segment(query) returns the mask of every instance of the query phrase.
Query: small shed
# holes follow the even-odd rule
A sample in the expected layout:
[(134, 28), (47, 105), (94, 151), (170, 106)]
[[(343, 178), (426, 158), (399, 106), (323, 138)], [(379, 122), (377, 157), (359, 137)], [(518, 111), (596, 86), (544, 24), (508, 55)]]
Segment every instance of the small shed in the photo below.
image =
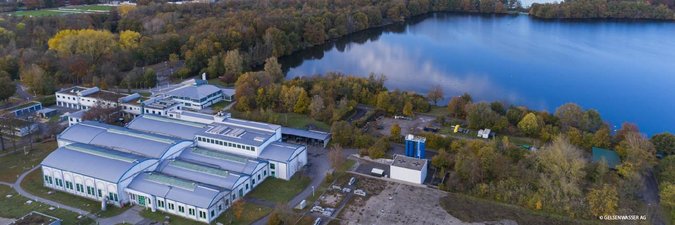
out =
[(56, 109), (48, 108), (44, 108), (42, 109), (37, 111), (38, 116), (42, 118), (49, 118), (53, 116), (57, 115), (58, 111)]
[(604, 160), (610, 169), (616, 169), (616, 166), (620, 164), (622, 162), (621, 161), (617, 152), (612, 150), (595, 147), (593, 147), (592, 150), (592, 162), (596, 163), (601, 161)]
[(281, 128), (282, 137), (284, 142), (298, 143), (310, 145), (315, 146), (321, 146), (325, 148), (329, 142), (331, 138), (330, 133), (320, 131), (312, 130), (304, 130), (286, 127)]

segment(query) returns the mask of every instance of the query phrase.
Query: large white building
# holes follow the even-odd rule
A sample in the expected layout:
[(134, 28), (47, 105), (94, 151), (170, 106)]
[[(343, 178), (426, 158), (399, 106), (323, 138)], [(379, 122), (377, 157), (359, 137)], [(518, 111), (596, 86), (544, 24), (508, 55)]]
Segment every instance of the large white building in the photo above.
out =
[(226, 96), (221, 88), (208, 84), (205, 80), (194, 79), (183, 82), (181, 86), (165, 93), (162, 95), (169, 97), (178, 102), (182, 103), (182, 107), (198, 110), (203, 109), (226, 99), (231, 99), (232, 94)]
[(390, 178), (394, 179), (417, 184), (423, 184), (425, 179), (426, 179), (428, 167), (428, 160), (424, 159), (410, 157), (402, 155), (395, 155), (394, 160), (390, 166)]
[[(160, 211), (207, 223), (212, 222), (235, 201), (241, 198), (269, 177), (289, 180), (307, 161), (307, 150), (305, 146), (281, 142), (281, 126), (235, 119), (225, 116), (211, 116), (174, 109), (169, 115), (184, 118), (201, 118), (202, 122), (188, 121), (148, 114), (137, 117), (124, 128), (90, 121), (84, 121), (70, 126), (57, 137), (59, 147), (41, 163), (46, 187), (118, 206), (130, 204), (142, 206), (154, 211)], [(208, 118), (211, 123), (203, 123)]]

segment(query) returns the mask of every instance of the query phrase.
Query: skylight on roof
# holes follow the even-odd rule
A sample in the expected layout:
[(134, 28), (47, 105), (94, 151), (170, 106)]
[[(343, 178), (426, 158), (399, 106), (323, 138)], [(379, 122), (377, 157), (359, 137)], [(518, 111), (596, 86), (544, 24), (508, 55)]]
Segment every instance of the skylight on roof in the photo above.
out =
[(134, 137), (160, 142), (168, 144), (176, 144), (173, 140), (152, 135), (134, 132), (129, 131), (120, 129), (119, 129), (110, 128), (106, 130), (111, 133), (119, 134)]
[(215, 151), (198, 148), (194, 148), (192, 152), (199, 155), (205, 156), (210, 158), (226, 160), (239, 163), (247, 163), (248, 159), (228, 154)]
[(229, 176), (230, 175), (229, 171), (224, 170), (201, 165), (193, 163), (191, 163), (183, 161), (171, 161), (169, 164), (172, 166), (192, 171), (196, 172), (205, 173), (225, 178)]
[(156, 174), (152, 173), (154, 174), (150, 174), (145, 177), (146, 180), (160, 184), (167, 185), (180, 188), (191, 191), (194, 191), (197, 185), (195, 182), (193, 182), (186, 180), (178, 178), (168, 176), (161, 174)]
[(125, 162), (130, 163), (137, 161), (137, 159), (107, 152), (99, 149), (85, 147), (81, 146), (68, 145), (64, 147), (66, 148), (75, 151), (76, 151), (97, 156), (106, 158)]

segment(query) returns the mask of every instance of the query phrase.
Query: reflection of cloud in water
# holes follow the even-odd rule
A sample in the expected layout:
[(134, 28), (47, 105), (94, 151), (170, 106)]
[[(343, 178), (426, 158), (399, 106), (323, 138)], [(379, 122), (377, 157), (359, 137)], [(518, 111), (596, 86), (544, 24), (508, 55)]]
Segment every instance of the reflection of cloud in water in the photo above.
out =
[[(353, 63), (346, 63), (358, 66), (360, 71), (368, 71), (386, 75), (387, 79), (387, 86), (394, 89), (411, 90), (424, 94), (429, 90), (431, 86), (438, 84), (444, 89), (446, 97), (459, 95), (465, 92), (469, 93), (478, 100), (502, 100), (511, 103), (518, 103), (523, 104), (525, 100), (516, 93), (498, 86), (491, 82), (489, 76), (477, 74), (468, 74), (461, 76), (442, 71), (435, 66), (433, 61), (426, 59), (420, 50), (408, 51), (402, 47), (386, 44), (383, 40), (372, 44), (367, 48), (354, 48), (350, 51), (346, 52), (342, 58), (346, 60), (353, 60)], [(544, 105), (541, 103), (537, 104), (527, 104), (530, 105)]]

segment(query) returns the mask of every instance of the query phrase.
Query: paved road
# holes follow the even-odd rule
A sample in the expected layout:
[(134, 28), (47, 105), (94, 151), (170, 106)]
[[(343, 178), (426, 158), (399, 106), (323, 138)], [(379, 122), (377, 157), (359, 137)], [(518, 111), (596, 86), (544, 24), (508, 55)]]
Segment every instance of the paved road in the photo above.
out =
[(656, 179), (652, 170), (651, 170), (646, 173), (643, 177), (643, 187), (641, 191), (642, 198), (647, 206), (648, 210), (648, 217), (652, 225), (665, 225), (666, 223), (659, 202), (660, 202), (659, 195), (658, 183)]
[(135, 224), (140, 223), (146, 219), (140, 216), (140, 212), (144, 209), (138, 206), (134, 206), (121, 214), (113, 217), (105, 218), (101, 218), (97, 220), (98, 224), (101, 225), (114, 225), (122, 223), (126, 223)]
[(34, 96), (27, 92), (27, 88), (20, 84), (20, 82), (16, 82), (16, 94), (21, 98), (27, 100), (32, 100)]

